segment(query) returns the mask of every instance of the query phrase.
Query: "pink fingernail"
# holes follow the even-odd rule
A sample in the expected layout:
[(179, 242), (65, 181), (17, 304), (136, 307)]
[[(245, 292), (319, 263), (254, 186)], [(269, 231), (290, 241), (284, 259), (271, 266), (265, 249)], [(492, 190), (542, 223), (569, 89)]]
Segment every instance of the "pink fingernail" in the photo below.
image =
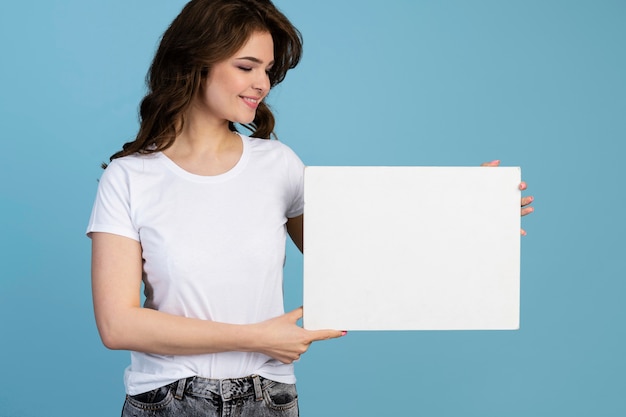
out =
[(342, 336), (345, 336), (347, 333), (347, 331), (342, 331)]

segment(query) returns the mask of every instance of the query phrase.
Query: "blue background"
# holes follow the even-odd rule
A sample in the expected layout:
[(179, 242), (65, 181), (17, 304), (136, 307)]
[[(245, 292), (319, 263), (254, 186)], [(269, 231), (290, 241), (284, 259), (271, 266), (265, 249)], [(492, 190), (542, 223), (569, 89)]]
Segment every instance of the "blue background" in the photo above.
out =
[[(626, 134), (626, 2), (617, 0), (437, 1), (298, 1), (280, 0), (276, 3), (305, 35), (305, 59), (270, 96), (278, 121), (277, 134), (310, 165), (473, 165), (500, 158), (504, 165), (520, 166), (536, 202), (536, 212), (522, 222), (529, 233), (522, 243), (522, 323), (519, 332), (353, 332), (343, 339), (315, 344), (297, 365), (302, 416), (430, 415), (435, 416), (626, 416), (626, 297), (623, 145)], [(39, 0), (28, 2), (3, 2), (0, 6), (0, 139), (0, 206), (2, 210), (0, 252), (0, 417), (119, 415), (123, 397), (122, 375), (129, 353), (108, 351), (100, 343), (93, 319), (89, 281), (90, 243), (84, 233), (101, 170), (98, 165), (137, 133), (137, 106), (144, 93), (144, 77), (160, 36), (185, 2), (181, 0)], [(301, 305), (301, 257), (290, 244), (286, 272), (286, 308)]]

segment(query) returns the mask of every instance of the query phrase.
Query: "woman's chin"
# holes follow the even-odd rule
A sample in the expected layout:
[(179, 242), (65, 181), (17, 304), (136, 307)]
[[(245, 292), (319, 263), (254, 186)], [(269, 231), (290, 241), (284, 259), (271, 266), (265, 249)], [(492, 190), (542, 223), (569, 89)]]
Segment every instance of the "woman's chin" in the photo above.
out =
[(256, 115), (251, 117), (245, 118), (238, 118), (237, 120), (231, 121), (234, 123), (245, 125), (252, 123), (254, 120)]

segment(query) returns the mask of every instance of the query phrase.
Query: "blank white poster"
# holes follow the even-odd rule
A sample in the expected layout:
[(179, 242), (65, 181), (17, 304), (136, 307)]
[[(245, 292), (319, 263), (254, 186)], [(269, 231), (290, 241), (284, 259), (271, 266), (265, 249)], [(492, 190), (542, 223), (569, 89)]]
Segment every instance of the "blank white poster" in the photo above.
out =
[(307, 329), (367, 330), (510, 330), (519, 328), (520, 291), (520, 194), (521, 170), (517, 167), (307, 167), (305, 171), (303, 325)]

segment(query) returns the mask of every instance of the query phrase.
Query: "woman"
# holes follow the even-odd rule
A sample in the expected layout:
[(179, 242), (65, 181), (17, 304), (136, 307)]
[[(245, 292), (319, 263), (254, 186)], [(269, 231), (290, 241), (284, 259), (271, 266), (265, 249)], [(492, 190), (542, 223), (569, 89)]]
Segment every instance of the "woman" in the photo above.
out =
[[(286, 229), (298, 247), (302, 248), (302, 163), (289, 148), (277, 141), (254, 139), (236, 133), (234, 123), (249, 126), (253, 137), (268, 138), (273, 131), (274, 117), (262, 99), (299, 61), (302, 49), (300, 34), (269, 0), (194, 0), (188, 3), (164, 34), (148, 75), (149, 90), (141, 105), (141, 127), (136, 139), (114, 155), (102, 177), (88, 230), (93, 245), (92, 276), (96, 321), (104, 344), (109, 348), (132, 350), (132, 362), (125, 375), (127, 398), (122, 415), (140, 416), (157, 409), (162, 416), (213, 415), (227, 409), (246, 415), (298, 415), (293, 364), (313, 341), (341, 337), (341, 330), (307, 331), (296, 325), (302, 314), (301, 308), (284, 315), (282, 300), (282, 271), (285, 252)], [(139, 305), (142, 276), (145, 284), (145, 309)]]
[[(293, 364), (313, 341), (339, 337), (346, 333), (335, 330), (307, 331), (296, 324), (303, 314), (300, 308), (284, 315), (282, 295), (282, 273), (287, 233), (302, 251), (302, 162), (288, 147), (277, 141), (263, 140), (273, 133), (274, 119), (263, 99), (300, 60), (302, 49), (301, 35), (268, 0), (191, 0), (165, 32), (149, 72), (147, 94), (141, 105), (141, 125), (136, 139), (114, 155), (102, 176), (88, 229), (92, 242), (92, 280), (96, 321), (103, 342), (108, 348), (130, 350), (132, 361), (125, 374), (126, 398), (122, 416), (194, 416), (199, 415), (298, 416)], [(236, 132), (235, 123), (247, 127), (255, 139)], [(139, 304), (142, 280), (145, 286), (145, 308)]]

